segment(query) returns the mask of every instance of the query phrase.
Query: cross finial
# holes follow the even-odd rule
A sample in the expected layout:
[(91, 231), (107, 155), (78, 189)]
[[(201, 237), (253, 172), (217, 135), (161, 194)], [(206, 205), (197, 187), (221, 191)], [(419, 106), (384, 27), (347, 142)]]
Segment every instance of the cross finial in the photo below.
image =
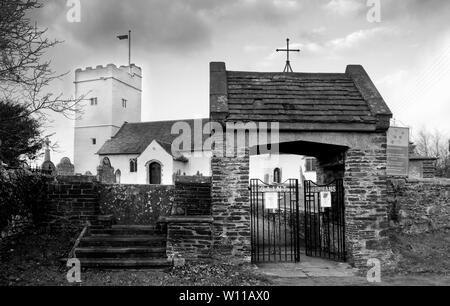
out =
[(290, 49), (290, 44), (289, 46), (290, 41), (289, 37), (286, 41), (287, 41), (287, 48), (285, 49), (278, 49), (275, 51), (280, 52), (287, 52), (287, 56), (286, 65), (284, 71), (285, 73), (289, 72), (293, 72), (290, 62), (290, 52), (300, 52), (300, 49)]
[(44, 142), (45, 146), (45, 161), (51, 161), (50, 152), (50, 145), (51, 143), (48, 137), (47, 136)]

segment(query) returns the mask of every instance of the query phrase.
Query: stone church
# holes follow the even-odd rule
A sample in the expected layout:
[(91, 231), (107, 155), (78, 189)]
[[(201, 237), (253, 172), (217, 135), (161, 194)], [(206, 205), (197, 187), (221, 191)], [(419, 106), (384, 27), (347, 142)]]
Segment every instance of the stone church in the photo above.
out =
[[(74, 164), (76, 173), (84, 174), (88, 173), (95, 174), (102, 160), (107, 158), (114, 169), (117, 183), (128, 184), (173, 185), (176, 175), (192, 175), (211, 176), (211, 151), (198, 152), (193, 148), (179, 152), (172, 151), (172, 143), (178, 135), (172, 133), (172, 128), (176, 122), (186, 122), (194, 132), (196, 122), (202, 127), (210, 120), (208, 119), (149, 122), (141, 122), (142, 88), (142, 69), (134, 65), (117, 67), (112, 64), (76, 70), (75, 85), (76, 97), (87, 94), (82, 106), (83, 112), (77, 119), (75, 126)], [(251, 157), (251, 177), (260, 179), (266, 182), (281, 182), (288, 178), (315, 180), (315, 158), (284, 153), (276, 157), (267, 155)], [(207, 134), (200, 137), (206, 138)]]

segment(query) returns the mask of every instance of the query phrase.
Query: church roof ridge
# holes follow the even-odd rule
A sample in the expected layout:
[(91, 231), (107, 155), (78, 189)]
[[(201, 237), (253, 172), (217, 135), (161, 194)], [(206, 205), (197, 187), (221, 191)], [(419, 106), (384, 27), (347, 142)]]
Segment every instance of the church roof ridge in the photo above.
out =
[[(194, 129), (194, 122), (200, 120), (204, 123), (209, 122), (210, 119), (205, 119), (188, 119), (159, 121), (139, 122), (130, 123), (125, 122), (113, 138), (107, 141), (97, 153), (99, 155), (131, 155), (135, 154), (139, 155), (143, 153), (150, 144), (155, 140), (167, 149), (178, 136), (171, 134), (173, 124), (177, 122), (187, 122), (193, 131)], [(209, 136), (202, 133), (202, 140), (205, 140)], [(192, 145), (196, 144), (194, 140), (195, 136), (194, 132), (192, 136), (193, 138)]]
[(131, 125), (149, 124), (156, 123), (161, 123), (174, 122), (193, 121), (206, 121), (211, 120), (208, 118), (187, 118), (183, 119), (172, 119), (162, 120), (152, 121), (134, 122), (126, 122), (126, 124)]

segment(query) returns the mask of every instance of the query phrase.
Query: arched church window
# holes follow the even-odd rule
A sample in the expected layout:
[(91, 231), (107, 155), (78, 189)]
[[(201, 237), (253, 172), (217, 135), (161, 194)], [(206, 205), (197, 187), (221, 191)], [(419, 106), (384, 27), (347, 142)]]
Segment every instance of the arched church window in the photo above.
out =
[(119, 170), (118, 169), (115, 173), (116, 182), (117, 184), (121, 184), (121, 171)]
[(160, 185), (161, 183), (161, 164), (160, 164), (157, 162), (153, 162), (149, 164), (149, 184), (154, 185)]
[(130, 162), (130, 171), (131, 173), (135, 173), (139, 170), (138, 169), (137, 159), (131, 159)]
[(274, 183), (280, 184), (281, 182), (281, 170), (280, 168), (276, 168), (275, 170), (274, 168), (274, 174), (273, 178)]

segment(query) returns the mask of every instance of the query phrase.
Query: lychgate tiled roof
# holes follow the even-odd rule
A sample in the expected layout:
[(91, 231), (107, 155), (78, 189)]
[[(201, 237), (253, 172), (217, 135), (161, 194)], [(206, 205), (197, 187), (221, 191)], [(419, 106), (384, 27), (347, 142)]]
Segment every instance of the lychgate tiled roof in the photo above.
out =
[(349, 65), (344, 73), (280, 73), (227, 71), (224, 63), (214, 61), (211, 65), (211, 88), (210, 99), (211, 119), (222, 121), (250, 121), (279, 122), (282, 129), (296, 130), (349, 131), (387, 131), (392, 114), (388, 107), (363, 67), (358, 65)]
[(228, 71), (228, 94), (229, 120), (243, 120), (320, 122), (365, 122), (372, 123), (376, 121), (368, 105), (350, 77), (345, 74), (325, 74), (291, 73), (287, 74), (273, 73), (262, 73), (232, 72)]
[[(166, 151), (171, 152), (171, 144), (179, 135), (174, 135), (171, 133), (173, 125), (178, 122), (184, 122), (188, 124), (192, 132), (192, 147), (195, 143), (193, 138), (197, 137), (201, 137), (205, 138), (209, 135), (194, 135), (194, 120), (190, 119), (188, 120), (165, 121), (155, 122), (133, 123), (125, 123), (113, 138), (105, 143), (98, 152), (99, 155), (122, 155), (139, 154), (143, 153), (146, 149), (153, 141), (157, 141)], [(201, 123), (202, 127), (209, 120), (205, 119), (200, 119), (196, 121)], [(200, 141), (198, 142), (201, 144), (204, 142)]]

